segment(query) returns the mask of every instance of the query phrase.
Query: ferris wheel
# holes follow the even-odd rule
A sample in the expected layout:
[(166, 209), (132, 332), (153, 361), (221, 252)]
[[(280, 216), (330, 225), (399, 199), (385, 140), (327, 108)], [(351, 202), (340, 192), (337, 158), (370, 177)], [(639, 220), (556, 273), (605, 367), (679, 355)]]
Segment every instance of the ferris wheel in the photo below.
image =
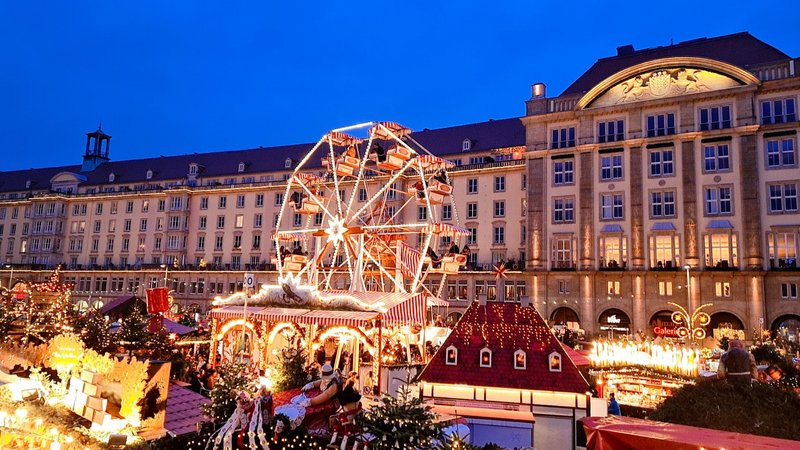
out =
[[(467, 256), (457, 251), (458, 243), (469, 232), (458, 226), (458, 215), (452, 197), (452, 186), (446, 172), (453, 164), (432, 154), (410, 136), (411, 130), (392, 121), (361, 124), (329, 131), (298, 163), (287, 183), (274, 237), (277, 254), (275, 260), (281, 279), (299, 279), (322, 290), (377, 291), (440, 294), (448, 274), (456, 273), (467, 262)], [(433, 273), (442, 274), (435, 293), (425, 281)], [(442, 205), (447, 205), (448, 223), (442, 222)]]

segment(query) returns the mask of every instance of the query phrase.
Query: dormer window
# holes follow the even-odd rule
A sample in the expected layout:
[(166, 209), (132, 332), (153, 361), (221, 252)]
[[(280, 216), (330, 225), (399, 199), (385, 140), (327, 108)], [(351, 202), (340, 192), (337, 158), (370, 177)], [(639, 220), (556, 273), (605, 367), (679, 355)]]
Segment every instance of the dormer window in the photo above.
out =
[(489, 348), (485, 348), (480, 351), (480, 358), (479, 363), (480, 367), (486, 368), (490, 368), (492, 365), (492, 352)]
[(32, 183), (31, 180), (27, 180), (25, 184), (25, 188), (27, 189), (31, 188)]
[(244, 162), (240, 162), (238, 165), (238, 172), (240, 172), (240, 173), (245, 171), (245, 164)]
[(514, 353), (514, 369), (521, 370), (526, 370), (526, 352), (520, 349)]
[(445, 361), (446, 365), (457, 365), (458, 357), (458, 349), (452, 345), (445, 349)]
[(146, 179), (148, 180), (152, 179), (153, 175), (153, 171), (149, 169), (148, 169), (146, 173)]
[(471, 149), (471, 140), (469, 139), (464, 139), (464, 140), (462, 143), (462, 151), (470, 151)]
[(553, 352), (548, 355), (548, 365), (550, 372), (561, 372), (562, 366), (562, 357), (560, 353), (556, 352)]
[(115, 181), (115, 175), (113, 172), (109, 174), (108, 178), (108, 182), (111, 183)]
[(293, 160), (290, 158), (286, 158), (285, 160), (284, 167), (287, 169), (291, 168), (293, 163)]
[(198, 164), (194, 163), (191, 163), (189, 166), (189, 175), (196, 175), (198, 172)]

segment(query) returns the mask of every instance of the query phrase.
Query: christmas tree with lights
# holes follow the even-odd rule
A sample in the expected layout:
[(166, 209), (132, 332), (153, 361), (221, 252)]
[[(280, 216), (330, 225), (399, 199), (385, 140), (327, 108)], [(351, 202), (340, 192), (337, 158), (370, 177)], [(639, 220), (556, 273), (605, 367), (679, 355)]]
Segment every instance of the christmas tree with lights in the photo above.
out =
[(239, 391), (249, 391), (251, 386), (251, 379), (247, 371), (248, 365), (243, 363), (234, 363), (236, 362), (219, 366), (217, 370), (218, 377), (210, 392), (211, 403), (200, 406), (207, 416), (211, 417), (214, 423), (221, 423), (225, 421), (229, 418), (236, 408), (236, 397)]
[(80, 337), (86, 347), (95, 351), (100, 354), (113, 351), (115, 348), (114, 337), (110, 331), (110, 325), (107, 318), (101, 314), (98, 310), (92, 309), (76, 320), (75, 325), (75, 330)]
[(118, 343), (124, 347), (129, 352), (136, 352), (141, 353), (150, 338), (150, 334), (148, 331), (148, 318), (144, 311), (142, 304), (138, 301), (133, 304), (129, 314), (122, 319), (120, 329), (117, 335)]
[(281, 392), (305, 385), (308, 381), (308, 372), (306, 371), (307, 359), (305, 352), (299, 342), (292, 342), (285, 348), (281, 350), (281, 354), (282, 358), (278, 361), (276, 370), (273, 376), (274, 390), (277, 392)]
[(370, 449), (392, 449), (396, 448), (413, 449), (424, 449), (431, 448), (433, 441), (442, 439), (441, 425), (436, 422), (436, 415), (432, 412), (431, 407), (424, 404), (420, 398), (412, 396), (407, 383), (398, 390), (397, 397), (385, 396), (356, 419), (369, 434), (376, 436), (376, 440), (370, 443)]
[(31, 284), (26, 305), (23, 311), (22, 318), (23, 326), (21, 339), (23, 343), (33, 342), (38, 343), (46, 342), (52, 337), (70, 329), (69, 319), (72, 308), (70, 299), (71, 295), (72, 283), (61, 283), (61, 268), (59, 264), (51, 274), (46, 282)]

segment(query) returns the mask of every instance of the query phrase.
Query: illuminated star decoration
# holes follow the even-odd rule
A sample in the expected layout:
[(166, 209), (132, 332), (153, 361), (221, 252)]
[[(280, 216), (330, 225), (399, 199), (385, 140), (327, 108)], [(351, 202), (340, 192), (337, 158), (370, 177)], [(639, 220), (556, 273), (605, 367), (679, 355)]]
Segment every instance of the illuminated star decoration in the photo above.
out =
[(493, 266), (493, 270), (495, 277), (495, 279), (499, 280), (500, 278), (505, 279), (507, 278), (505, 265), (501, 263), (498, 263)]
[(328, 228), (325, 229), (325, 232), (328, 236), (328, 242), (333, 243), (339, 242), (344, 240), (344, 235), (347, 229), (344, 225), (345, 220), (341, 218), (337, 217), (330, 220)]

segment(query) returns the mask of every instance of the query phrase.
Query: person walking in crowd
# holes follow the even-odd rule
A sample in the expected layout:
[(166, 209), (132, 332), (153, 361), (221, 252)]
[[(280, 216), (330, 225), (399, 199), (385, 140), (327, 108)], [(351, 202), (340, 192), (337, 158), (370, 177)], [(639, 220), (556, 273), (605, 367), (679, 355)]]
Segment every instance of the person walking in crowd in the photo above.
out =
[(748, 351), (743, 348), (742, 342), (738, 339), (732, 339), (729, 344), (729, 350), (721, 356), (717, 374), (719, 379), (724, 379), (733, 384), (742, 385), (750, 384), (752, 380), (757, 379), (757, 370), (754, 356)]

